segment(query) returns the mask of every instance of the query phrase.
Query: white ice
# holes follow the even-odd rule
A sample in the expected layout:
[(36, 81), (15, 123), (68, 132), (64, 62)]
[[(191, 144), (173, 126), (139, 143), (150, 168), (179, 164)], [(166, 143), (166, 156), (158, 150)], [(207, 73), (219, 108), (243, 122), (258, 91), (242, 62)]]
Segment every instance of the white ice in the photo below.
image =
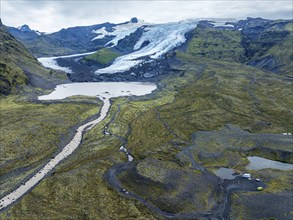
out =
[(113, 26), (114, 31), (112, 32), (107, 32), (105, 28), (106, 27), (101, 28), (97, 30), (93, 31), (93, 33), (99, 34), (98, 36), (92, 39), (92, 41), (103, 38), (106, 36), (114, 36), (114, 39), (113, 39), (106, 44), (107, 45), (111, 45), (111, 47), (113, 47), (117, 45), (119, 40), (120, 40), (133, 33), (140, 27), (147, 24), (144, 21), (140, 20), (136, 23), (128, 22), (128, 23), (115, 26), (114, 28)]
[(72, 73), (72, 70), (68, 67), (62, 67), (58, 65), (56, 59), (61, 58), (68, 58), (84, 56), (92, 54), (96, 52), (95, 50), (94, 52), (90, 52), (77, 54), (67, 55), (62, 56), (48, 57), (44, 57), (38, 58), (38, 61), (41, 62), (44, 67), (49, 68), (56, 70), (60, 70), (65, 72), (68, 73)]
[[(189, 31), (195, 28), (198, 22), (197, 20), (188, 20), (184, 21), (164, 24), (151, 25), (145, 28), (144, 32), (141, 37), (135, 45), (134, 48), (135, 51), (129, 54), (116, 58), (114, 62), (111, 66), (101, 69), (100, 69), (95, 72), (97, 75), (102, 74), (111, 74), (119, 72), (123, 72), (128, 70), (132, 67), (136, 66), (144, 62), (144, 57), (148, 56), (153, 59), (158, 59), (164, 54), (178, 46), (182, 44), (186, 41), (185, 34)], [(151, 42), (146, 46), (141, 48), (142, 44), (147, 41)]]
[(109, 31), (108, 33), (105, 27), (102, 27), (102, 28), (92, 31), (93, 33), (98, 34), (99, 34), (99, 35), (91, 40), (92, 41), (99, 39), (103, 39), (105, 36), (109, 35)]

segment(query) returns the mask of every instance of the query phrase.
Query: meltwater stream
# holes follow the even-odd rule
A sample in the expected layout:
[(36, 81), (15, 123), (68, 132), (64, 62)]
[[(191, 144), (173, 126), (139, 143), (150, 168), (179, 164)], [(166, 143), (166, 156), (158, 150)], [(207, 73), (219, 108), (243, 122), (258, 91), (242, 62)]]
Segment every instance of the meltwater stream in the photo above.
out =
[(39, 97), (39, 100), (49, 100), (62, 99), (71, 96), (75, 95), (96, 96), (100, 98), (104, 103), (100, 112), (100, 116), (96, 119), (85, 124), (79, 127), (76, 131), (76, 133), (72, 140), (64, 147), (62, 151), (53, 158), (47, 163), (32, 177), (7, 195), (0, 199), (0, 210), (4, 209), (15, 202), (19, 199), (26, 193), (30, 191), (34, 187), (47, 175), (64, 159), (71, 155), (74, 151), (80, 145), (82, 138), (83, 132), (88, 131), (100, 122), (106, 117), (111, 105), (110, 102), (110, 98), (122, 96), (128, 96), (135, 95), (139, 96), (151, 93), (152, 91), (156, 89), (156, 85), (149, 83), (139, 83), (135, 82), (127, 83), (129, 82), (118, 83), (114, 82), (108, 83), (101, 83), (77, 83), (65, 84), (57, 86), (55, 90), (51, 94)]

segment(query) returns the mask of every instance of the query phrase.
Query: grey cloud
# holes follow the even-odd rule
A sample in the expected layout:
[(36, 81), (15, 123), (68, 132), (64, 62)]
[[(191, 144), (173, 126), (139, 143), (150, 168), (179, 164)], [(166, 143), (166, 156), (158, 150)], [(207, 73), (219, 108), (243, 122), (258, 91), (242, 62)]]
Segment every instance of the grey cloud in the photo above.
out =
[(64, 1), (24, 0), (20, 1), (8, 0), (1, 0), (1, 17), (4, 24), (12, 26), (19, 26), (26, 23), (34, 29), (48, 32), (57, 31), (62, 28), (73, 26), (89, 25), (101, 23), (109, 21), (115, 23), (123, 22), (135, 16), (148, 22), (157, 23), (180, 20), (190, 18), (238, 18), (252, 17), (279, 18), (292, 19), (292, 1), (267, 1), (263, 0), (257, 1), (250, 0), (238, 1), (161, 1), (101, 1), (94, 0), (90, 1)]

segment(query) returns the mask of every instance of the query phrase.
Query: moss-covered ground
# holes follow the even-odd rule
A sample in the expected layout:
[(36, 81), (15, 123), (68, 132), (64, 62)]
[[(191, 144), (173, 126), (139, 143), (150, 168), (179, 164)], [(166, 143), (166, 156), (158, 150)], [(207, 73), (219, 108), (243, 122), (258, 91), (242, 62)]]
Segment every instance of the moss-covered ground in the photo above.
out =
[[(198, 58), (190, 55), (177, 54), (182, 61), (181, 66), (176, 68), (182, 69), (184, 73), (169, 75), (158, 83), (159, 89), (153, 94), (146, 97), (117, 98), (113, 100), (113, 104), (107, 118), (84, 136), (83, 142), (73, 155), (57, 167), (53, 175), (45, 179), (31, 192), (15, 205), (0, 215), (3, 217), (20, 218), (27, 215), (32, 219), (36, 219), (40, 216), (53, 219), (68, 218), (88, 218), (125, 219), (154, 218), (153, 214), (145, 207), (136, 201), (125, 198), (110, 189), (104, 181), (103, 176), (107, 169), (119, 162), (127, 161), (125, 155), (118, 150), (123, 142), (112, 135), (104, 135), (103, 129), (115, 113), (116, 117), (108, 126), (108, 130), (112, 133), (128, 139), (127, 147), (132, 153), (137, 161), (142, 161), (148, 158), (163, 161), (161, 172), (168, 169), (169, 160), (184, 170), (190, 172), (191, 165), (177, 155), (192, 143), (192, 134), (197, 131), (209, 131), (222, 129), (227, 123), (232, 123), (247, 131), (254, 133), (273, 133), (292, 132), (292, 101), (290, 97), (290, 82), (284, 78), (243, 65), (234, 63), (229, 63)], [(231, 151), (223, 150), (225, 156), (216, 160), (198, 156), (198, 152), (193, 154), (195, 159), (211, 170), (220, 166), (229, 166), (243, 172), (247, 163), (246, 156), (237, 147)], [(140, 166), (140, 170), (146, 178), (157, 178), (158, 169), (150, 169), (142, 162)], [(274, 179), (266, 179), (270, 174), (260, 172), (255, 174), (265, 180), (269, 188), (263, 192), (273, 193), (275, 188)], [(219, 151), (217, 145), (212, 144), (204, 146), (199, 146), (199, 151), (214, 153)], [(181, 188), (174, 188), (163, 198), (176, 203), (171, 197), (179, 193)], [(191, 210), (189, 206), (183, 207), (176, 204), (171, 210)], [(169, 207), (162, 198), (156, 205), (160, 207)], [(279, 190), (283, 191), (290, 186), (285, 180), (284, 185), (279, 186)], [(141, 186), (131, 182), (131, 186), (134, 191), (139, 190)], [(282, 172), (278, 178), (285, 178), (288, 172)], [(183, 187), (190, 183), (189, 179), (181, 182)], [(48, 112), (52, 111), (59, 105), (51, 104), (53, 109)], [(69, 117), (77, 117), (71, 112)], [(195, 169), (194, 174), (200, 174)]]
[(87, 119), (100, 111), (97, 102), (88, 103), (84, 102), (58, 103), (52, 103), (38, 104), (25, 101), (20, 101), (17, 96), (0, 97), (0, 108), (1, 124), (0, 128), (1, 148), (1, 158), (0, 163), (1, 169), (0, 173), (1, 179), (1, 190), (0, 194), (2, 195), (10, 190), (35, 169), (41, 165), (62, 147), (66, 143), (69, 141), (73, 134), (73, 128)]
[(110, 64), (113, 60), (119, 56), (119, 53), (118, 53), (114, 51), (109, 48), (104, 48), (99, 50), (93, 54), (85, 56), (83, 62), (97, 62), (99, 64), (105, 65)]
[[(234, 136), (224, 129), (228, 124), (252, 134), (280, 134), (286, 132), (293, 133), (292, 126), (293, 122), (292, 81), (287, 77), (242, 64), (243, 49), (241, 47), (242, 40), (237, 31), (224, 32), (207, 29), (207, 38), (202, 42), (200, 32), (196, 33), (187, 46), (187, 53), (175, 51), (181, 63), (170, 67), (180, 71), (167, 75), (158, 82), (158, 89), (154, 94), (143, 97), (116, 98), (112, 100), (112, 106), (106, 119), (84, 135), (82, 145), (67, 159), (57, 167), (52, 175), (44, 179), (41, 183), (14, 205), (0, 214), (0, 218), (7, 219), (152, 219), (158, 218), (139, 202), (123, 197), (108, 186), (104, 180), (104, 173), (116, 163), (126, 162), (127, 158), (118, 148), (123, 144), (119, 136), (127, 140), (126, 148), (134, 155), (137, 171), (146, 181), (138, 182), (133, 172), (123, 173), (119, 178), (130, 190), (149, 198), (151, 202), (162, 209), (174, 212), (193, 211), (206, 211), (212, 207), (207, 198), (212, 188), (201, 179), (201, 172), (193, 168), (193, 159), (211, 171), (223, 166), (233, 168), (238, 172), (249, 172), (255, 177), (259, 177), (268, 185), (264, 191), (242, 194), (233, 194), (232, 201), (231, 216), (236, 219), (264, 219), (269, 218), (290, 219), (292, 176), (289, 171), (280, 171), (268, 169), (259, 171), (248, 171), (244, 168), (248, 162), (246, 156), (256, 152), (258, 156), (268, 156), (272, 159), (282, 160), (282, 154), (291, 155), (286, 161), (292, 161), (292, 148), (285, 144), (266, 143), (267, 148), (258, 148), (254, 151), (246, 152), (252, 149), (259, 139), (242, 139)], [(99, 107), (95, 104), (81, 102), (85, 98), (77, 97), (67, 102), (37, 104), (17, 99), (13, 97), (3, 98), (3, 111), (1, 108), (1, 139), (3, 135), (2, 149), (7, 159), (2, 164), (6, 187), (11, 187), (22, 179), (21, 172), (9, 172), (21, 167), (29, 167), (27, 174), (52, 155), (70, 136), (70, 129), (97, 112)], [(200, 192), (191, 190), (187, 192), (188, 197), (181, 204), (177, 197), (185, 190), (197, 185), (207, 190)], [(103, 133), (104, 127), (109, 121), (108, 130), (115, 135), (107, 135)], [(284, 60), (287, 65), (282, 67), (285, 73), (291, 64)], [(265, 49), (258, 57), (270, 52), (269, 48)], [(261, 208), (266, 208), (266, 212), (259, 212)], [(270, 210), (270, 200), (274, 205)], [(277, 54), (278, 49), (271, 48)], [(169, 177), (173, 177), (174, 182), (170, 181)], [(163, 188), (170, 183), (171, 187)], [(218, 141), (219, 134), (223, 137)], [(228, 42), (233, 44), (223, 45)], [(188, 158), (186, 151), (190, 153)]]
[(54, 88), (54, 84), (63, 82), (67, 80), (67, 76), (63, 72), (51, 70), (44, 68), (28, 50), (24, 46), (8, 33), (5, 27), (1, 23), (0, 28), (0, 92), (1, 95), (16, 94), (27, 85), (40, 88), (48, 89)]

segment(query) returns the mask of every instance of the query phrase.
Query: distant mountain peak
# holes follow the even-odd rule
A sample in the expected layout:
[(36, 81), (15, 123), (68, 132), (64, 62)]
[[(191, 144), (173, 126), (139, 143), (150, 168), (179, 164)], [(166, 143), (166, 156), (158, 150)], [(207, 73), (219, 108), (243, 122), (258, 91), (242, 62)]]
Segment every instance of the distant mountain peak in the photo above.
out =
[(130, 22), (133, 23), (138, 23), (138, 19), (136, 17), (132, 17), (134, 18), (131, 18)]
[(21, 31), (24, 32), (28, 32), (32, 31), (28, 25), (25, 24), (17, 28)]

